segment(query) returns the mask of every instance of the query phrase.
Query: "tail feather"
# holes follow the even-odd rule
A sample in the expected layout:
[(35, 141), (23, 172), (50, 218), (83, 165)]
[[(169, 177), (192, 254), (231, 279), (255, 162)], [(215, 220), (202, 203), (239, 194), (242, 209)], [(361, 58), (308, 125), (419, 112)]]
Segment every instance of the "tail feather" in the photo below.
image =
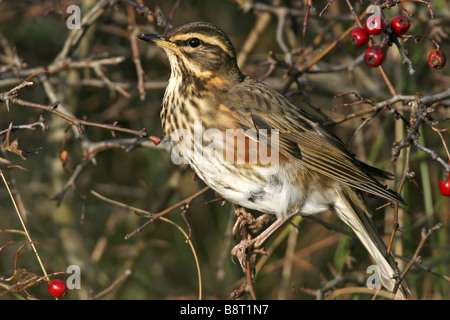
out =
[[(360, 196), (349, 187), (347, 189), (337, 190), (337, 199), (334, 208), (334, 212), (349, 226), (350, 226), (375, 261), (381, 272), (381, 282), (389, 291), (393, 292), (396, 282), (393, 276), (398, 268), (392, 255), (386, 256), (387, 252), (387, 248), (376, 229), (370, 217), (369, 211)], [(396, 299), (406, 299), (411, 294), (406, 284), (402, 281), (396, 294)]]

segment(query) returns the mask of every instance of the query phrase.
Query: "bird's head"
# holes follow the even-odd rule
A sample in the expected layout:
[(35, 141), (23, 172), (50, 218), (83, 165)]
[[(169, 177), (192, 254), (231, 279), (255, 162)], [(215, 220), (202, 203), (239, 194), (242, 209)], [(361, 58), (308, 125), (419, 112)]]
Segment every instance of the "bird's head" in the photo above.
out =
[(235, 49), (227, 35), (219, 28), (209, 23), (203, 22), (196, 22), (184, 25), (174, 29), (165, 35), (157, 34), (140, 34), (138, 38), (164, 49), (169, 58), (172, 69), (176, 76), (180, 75), (184, 78), (191, 76), (199, 78), (204, 78), (219, 77), (230, 81), (242, 79), (242, 75), (237, 65)]

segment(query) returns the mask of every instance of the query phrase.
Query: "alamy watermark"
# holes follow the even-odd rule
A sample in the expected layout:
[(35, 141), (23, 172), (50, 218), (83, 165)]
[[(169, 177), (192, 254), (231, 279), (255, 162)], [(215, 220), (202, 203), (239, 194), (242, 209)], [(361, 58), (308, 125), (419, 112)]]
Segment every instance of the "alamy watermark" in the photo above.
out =
[(77, 265), (69, 265), (66, 270), (66, 274), (70, 274), (70, 275), (66, 280), (66, 284), (68, 289), (81, 289), (81, 271), (79, 266)]
[(67, 17), (66, 24), (66, 25), (68, 29), (72, 30), (73, 29), (80, 29), (81, 27), (81, 10), (79, 6), (77, 5), (71, 5), (67, 7), (66, 12), (66, 13), (71, 15)]
[[(183, 163), (198, 166), (206, 166), (216, 163), (221, 164), (225, 163), (239, 165), (243, 164), (252, 165), (258, 165), (263, 169), (262, 174), (268, 175), (275, 174), (279, 168), (279, 131), (275, 129), (269, 130), (265, 129), (261, 129), (257, 131), (250, 129), (244, 130), (239, 128), (235, 129), (226, 129), (225, 131), (213, 128), (204, 129), (201, 121), (194, 121), (193, 131), (185, 129), (177, 129), (169, 136), (172, 144), (171, 159), (177, 165)], [(221, 166), (214, 166), (220, 170)]]
[(367, 288), (372, 289), (381, 289), (381, 270), (379, 266), (377, 265), (370, 265), (365, 272), (371, 275), (367, 278), (366, 284)]

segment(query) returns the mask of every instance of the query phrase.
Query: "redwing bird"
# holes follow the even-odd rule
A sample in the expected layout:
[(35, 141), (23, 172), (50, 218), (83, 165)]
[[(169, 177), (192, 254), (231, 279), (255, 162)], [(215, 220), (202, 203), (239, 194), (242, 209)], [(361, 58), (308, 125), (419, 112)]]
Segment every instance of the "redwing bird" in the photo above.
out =
[[(242, 74), (237, 64), (235, 49), (226, 34), (214, 25), (202, 22), (196, 22), (181, 26), (164, 35), (152, 34), (141, 34), (138, 38), (164, 49), (170, 61), (171, 73), (162, 104), (161, 117), (164, 134), (172, 143), (172, 159), (187, 162), (202, 180), (225, 199), (239, 206), (275, 215), (277, 220), (255, 238), (237, 246), (238, 251), (252, 245), (258, 247), (274, 231), (295, 214), (306, 216), (329, 210), (333, 212), (352, 229), (380, 268), (382, 284), (390, 291), (394, 291), (397, 266), (373, 224), (363, 194), (368, 193), (393, 202), (403, 203), (402, 198), (395, 192), (382, 185), (376, 178), (391, 178), (390, 174), (357, 160), (339, 138), (278, 92), (263, 83)], [(407, 298), (409, 291), (403, 281), (396, 292), (396, 298)], [(264, 159), (258, 157), (263, 154), (267, 155)]]

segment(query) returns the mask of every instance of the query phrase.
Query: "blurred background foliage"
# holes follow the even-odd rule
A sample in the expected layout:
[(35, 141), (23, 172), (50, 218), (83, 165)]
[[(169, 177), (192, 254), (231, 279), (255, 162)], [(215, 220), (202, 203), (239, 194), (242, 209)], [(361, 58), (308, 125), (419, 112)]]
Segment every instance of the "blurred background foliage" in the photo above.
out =
[[(124, 238), (147, 221), (130, 210), (93, 196), (92, 190), (112, 200), (155, 213), (192, 195), (205, 185), (194, 178), (189, 168), (173, 165), (167, 152), (150, 144), (132, 147), (135, 136), (118, 131), (114, 139), (110, 131), (93, 126), (85, 126), (83, 136), (67, 121), (53, 113), (13, 102), (0, 104), (1, 158), (9, 163), (0, 165), (48, 274), (63, 272), (73, 263), (81, 267), (81, 289), (70, 290), (64, 299), (198, 299), (200, 285), (204, 299), (225, 299), (243, 284), (243, 275), (238, 263), (233, 263), (229, 250), (236, 244), (230, 232), (235, 219), (232, 204), (212, 201), (218, 196), (210, 190), (191, 202), (188, 208), (177, 208), (164, 216), (189, 233), (198, 264), (185, 237), (177, 227), (160, 219), (152, 223), (128, 239)], [(103, 1), (11, 1), (0, 1), (0, 93), (8, 92), (29, 76), (34, 85), (21, 89), (18, 98), (24, 101), (50, 106), (58, 100), (61, 104), (55, 109), (94, 123), (114, 124), (139, 131), (144, 128), (152, 135), (161, 136), (159, 109), (170, 70), (164, 51), (146, 44), (130, 41), (138, 33), (162, 33), (166, 29), (193, 21), (209, 21), (224, 29), (236, 47), (244, 73), (263, 80), (278, 90), (283, 90), (290, 77), (284, 61), (287, 56), (277, 39), (282, 11), (265, 8), (288, 10), (282, 34), (296, 69), (301, 70), (356, 23), (345, 1), (334, 1), (320, 18), (319, 13), (330, 1), (313, 1), (303, 36), (306, 7), (311, 1), (226, 1), (190, 0), (108, 1), (85, 31), (81, 40), (71, 47), (61, 68), (49, 73), (33, 74), (54, 66), (71, 32), (66, 25), (68, 5), (80, 5), (82, 19)], [(258, 257), (254, 288), (259, 299), (314, 299), (320, 294), (339, 299), (368, 299), (373, 296), (349, 289), (365, 286), (366, 270), (371, 263), (365, 250), (349, 237), (307, 219), (296, 218), (298, 231), (290, 225), (271, 240), (267, 247), (273, 257)], [(411, 158), (407, 163), (414, 174), (407, 180), (402, 193), (409, 206), (402, 208), (400, 225), (405, 231), (396, 233), (393, 251), (410, 259), (419, 244), (421, 230), (442, 222), (443, 227), (427, 240), (420, 253), (424, 265), (434, 272), (413, 268), (406, 277), (415, 299), (450, 299), (449, 282), (443, 279), (450, 271), (449, 231), (450, 201), (439, 193), (438, 182), (445, 169), (428, 154), (411, 146)], [(326, 122), (331, 112), (333, 121), (372, 106), (368, 103), (332, 108), (339, 105), (359, 101), (352, 91), (376, 103), (393, 98), (378, 69), (368, 67), (360, 57), (364, 50), (352, 46), (347, 36), (340, 40), (331, 52), (315, 63), (285, 91), (288, 97)], [(0, 299), (34, 298), (50, 299), (43, 273), (21, 225), (3, 180), (0, 187)], [(392, 143), (409, 133), (387, 106), (357, 131), (371, 113), (344, 121), (331, 128), (347, 143), (353, 138), (351, 148), (360, 159), (396, 174), (397, 180), (389, 184), (396, 189), (405, 165), (405, 148), (397, 162), (390, 162)], [(434, 95), (450, 88), (449, 66), (438, 72), (428, 67), (427, 56), (434, 44), (424, 38), (417, 43), (411, 39), (401, 43), (407, 51), (416, 72), (411, 76), (395, 46), (389, 47), (383, 67), (398, 95)], [(450, 9), (446, 0), (432, 1), (434, 20), (426, 4), (417, 2), (401, 3), (411, 14), (412, 27), (408, 34), (426, 35), (436, 40), (449, 57)], [(420, 131), (420, 142), (448, 162), (444, 144), (436, 132), (424, 123)], [(393, 208), (377, 209), (373, 218), (388, 242), (392, 227)], [(14, 130), (7, 139), (8, 127), (35, 123), (42, 116), (49, 130)], [(450, 116), (448, 98), (433, 105), (435, 120), (442, 120)], [(93, 150), (93, 144), (113, 140), (126, 141), (122, 147)], [(17, 140), (18, 150), (36, 153), (23, 159), (4, 143)], [(411, 107), (404, 101), (393, 105), (406, 119), (410, 119)], [(142, 64), (145, 95), (139, 89), (137, 59)], [(350, 1), (360, 16), (370, 1)], [(105, 63), (95, 70), (93, 62), (120, 56), (120, 63)], [(335, 217), (326, 212), (318, 216), (323, 220), (342, 227)], [(389, 18), (402, 12), (395, 6), (384, 11)], [(83, 163), (82, 172), (68, 185), (73, 172)], [(435, 127), (448, 130), (448, 122), (442, 121)], [(449, 131), (442, 133), (448, 148)], [(374, 208), (384, 205), (382, 201), (373, 201)], [(61, 160), (62, 150), (69, 157)], [(53, 275), (64, 280), (68, 275)], [(84, 66), (75, 66), (75, 62), (84, 62)], [(91, 162), (84, 160), (92, 152)]]

